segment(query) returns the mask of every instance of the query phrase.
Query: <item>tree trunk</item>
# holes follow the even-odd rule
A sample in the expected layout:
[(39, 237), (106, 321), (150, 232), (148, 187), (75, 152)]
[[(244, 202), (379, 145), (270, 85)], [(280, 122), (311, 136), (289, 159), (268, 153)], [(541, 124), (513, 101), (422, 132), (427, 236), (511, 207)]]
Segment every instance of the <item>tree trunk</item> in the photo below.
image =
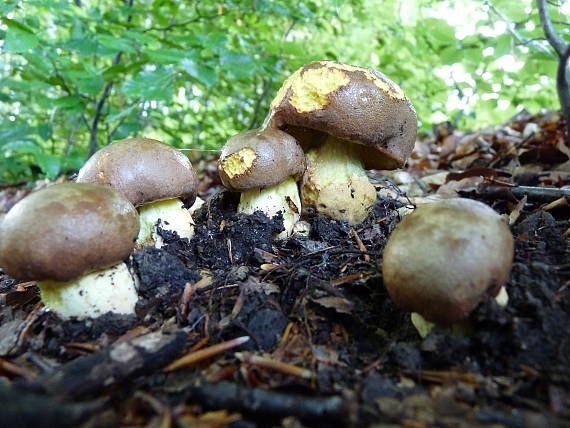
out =
[(564, 53), (561, 57), (558, 67), (557, 76), (557, 90), (561, 107), (562, 113), (565, 119), (566, 125), (566, 137), (565, 139), (566, 145), (570, 147), (570, 75), (570, 44), (568, 44)]

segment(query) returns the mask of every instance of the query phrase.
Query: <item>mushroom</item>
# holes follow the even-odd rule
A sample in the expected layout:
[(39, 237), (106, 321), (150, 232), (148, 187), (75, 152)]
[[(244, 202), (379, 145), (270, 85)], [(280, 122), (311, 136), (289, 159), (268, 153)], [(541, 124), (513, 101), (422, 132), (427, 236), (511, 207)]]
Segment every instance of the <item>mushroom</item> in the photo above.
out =
[(189, 160), (180, 150), (156, 140), (143, 138), (132, 138), (113, 143), (96, 152), (79, 171), (76, 181), (97, 184), (110, 187), (124, 196), (138, 208), (140, 216), (140, 232), (137, 241), (138, 246), (154, 243), (157, 247), (161, 247), (163, 242), (157, 231), (158, 226), (165, 230), (176, 232), (180, 238), (191, 238), (194, 232), (192, 216), (179, 198), (184, 198), (190, 206), (196, 198), (197, 179)]
[(403, 165), (412, 151), (416, 136), (417, 120), (415, 110), (400, 88), (383, 74), (372, 70), (331, 61), (318, 61), (306, 65), (298, 70), (287, 79), (272, 102), (264, 126), (283, 130), (297, 138), (306, 151), (307, 169), (301, 184), (301, 197), (304, 212), (313, 209), (316, 213), (354, 224), (362, 222), (366, 216), (369, 208), (376, 200), (376, 191), (366, 176), (365, 169), (392, 169)]
[(294, 137), (276, 129), (246, 131), (231, 137), (222, 149), (218, 169), (222, 183), (231, 191), (241, 192), (240, 202), (238, 206), (238, 212), (250, 214), (259, 210), (271, 218), (279, 212), (282, 213), (285, 230), (278, 238), (290, 235), (293, 227), (300, 217), (301, 204), (296, 183), (305, 170), (305, 158), (301, 147)]
[(0, 225), (0, 265), (8, 275), (18, 280), (36, 280), (45, 305), (63, 317), (95, 317), (108, 312), (123, 314), (133, 314), (137, 299), (136, 284), (123, 260), (131, 254), (139, 228), (138, 215), (133, 205), (120, 195), (108, 188), (91, 184), (65, 183), (53, 185), (33, 193), (17, 203), (6, 215)]
[(425, 320), (439, 324), (450, 324), (464, 319), (486, 295), (497, 296), (509, 276), (512, 264), (514, 248), (513, 238), (509, 228), (500, 215), (484, 203), (469, 199), (454, 198), (420, 206), (400, 222), (390, 237), (384, 251), (382, 265), (384, 283), (392, 300), (403, 308), (419, 313)]

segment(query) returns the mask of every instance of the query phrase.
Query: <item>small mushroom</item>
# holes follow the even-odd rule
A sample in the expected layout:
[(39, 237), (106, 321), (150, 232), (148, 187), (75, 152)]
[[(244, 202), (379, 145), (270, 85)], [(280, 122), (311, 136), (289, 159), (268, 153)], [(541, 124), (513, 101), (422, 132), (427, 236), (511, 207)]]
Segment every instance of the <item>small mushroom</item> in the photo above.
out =
[(261, 211), (270, 218), (281, 212), (283, 216), (285, 232), (278, 237), (287, 237), (300, 217), (301, 204), (296, 183), (305, 170), (305, 160), (302, 148), (294, 137), (275, 129), (245, 131), (230, 138), (222, 149), (218, 169), (222, 182), (229, 190), (241, 192), (240, 202), (238, 206), (238, 212), (250, 214), (256, 211)]
[(65, 183), (51, 186), (33, 193), (17, 203), (7, 214), (0, 224), (0, 265), (8, 275), (18, 280), (36, 280), (45, 305), (63, 317), (95, 317), (108, 312), (123, 314), (133, 314), (137, 299), (136, 284), (123, 260), (129, 257), (139, 230), (138, 216), (135, 208), (129, 201), (110, 189), (90, 184)]
[(369, 208), (376, 200), (376, 191), (366, 176), (365, 169), (392, 169), (403, 165), (412, 151), (416, 139), (417, 120), (415, 110), (400, 88), (383, 74), (369, 69), (328, 61), (317, 61), (304, 66), (287, 79), (272, 102), (264, 126), (283, 130), (297, 138), (305, 150), (307, 159), (307, 169), (301, 184), (301, 197), (304, 210), (313, 209), (318, 213), (354, 224), (362, 222), (366, 216)]
[(464, 319), (486, 295), (497, 296), (509, 276), (513, 259), (514, 243), (510, 230), (499, 214), (483, 203), (469, 199), (455, 198), (420, 206), (400, 222), (390, 237), (384, 251), (382, 266), (384, 283), (392, 300), (405, 309), (419, 313), (425, 320), (439, 324), (450, 324)]
[(140, 216), (140, 232), (137, 241), (138, 246), (154, 243), (158, 247), (162, 247), (162, 240), (157, 231), (158, 226), (165, 230), (176, 232), (182, 238), (192, 238), (194, 231), (192, 216), (179, 198), (183, 198), (191, 206), (196, 197), (197, 180), (189, 159), (180, 150), (156, 140), (143, 138), (132, 138), (113, 143), (96, 152), (79, 171), (76, 182), (91, 183), (110, 187), (124, 196), (138, 208)]

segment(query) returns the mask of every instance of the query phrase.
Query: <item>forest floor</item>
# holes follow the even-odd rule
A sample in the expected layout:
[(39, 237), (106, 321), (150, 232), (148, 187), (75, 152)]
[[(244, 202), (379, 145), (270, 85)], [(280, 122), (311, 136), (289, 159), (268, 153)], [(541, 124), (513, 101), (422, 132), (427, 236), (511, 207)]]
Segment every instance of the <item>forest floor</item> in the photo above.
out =
[[(355, 227), (320, 217), (310, 218), (311, 234), (274, 242), (271, 235), (280, 229), (279, 219), (235, 214), (238, 197), (221, 189), (212, 158), (195, 161), (205, 205), (196, 212), (196, 234), (190, 242), (164, 232), (165, 247), (138, 249), (128, 262), (140, 279), (137, 317), (109, 315), (90, 320), (62, 320), (42, 306), (35, 283), (17, 283), (0, 272), (0, 425), (4, 427), (131, 426), (181, 427), (342, 426), (556, 427), (570, 425), (570, 189), (569, 151), (560, 144), (564, 127), (560, 116), (552, 112), (540, 115), (520, 115), (504, 125), (477, 132), (459, 132), (444, 124), (419, 143), (405, 171), (370, 173), (379, 198), (364, 223)], [(385, 242), (407, 209), (435, 199), (457, 195), (482, 200), (507, 217), (516, 241), (513, 268), (508, 284), (509, 304), (502, 308), (492, 299), (484, 300), (471, 315), (469, 332), (459, 335), (444, 327), (435, 328), (425, 339), (420, 338), (406, 313), (391, 302), (382, 283), (381, 258)], [(11, 186), (0, 189), (0, 212), (5, 212), (31, 190), (25, 186)]]

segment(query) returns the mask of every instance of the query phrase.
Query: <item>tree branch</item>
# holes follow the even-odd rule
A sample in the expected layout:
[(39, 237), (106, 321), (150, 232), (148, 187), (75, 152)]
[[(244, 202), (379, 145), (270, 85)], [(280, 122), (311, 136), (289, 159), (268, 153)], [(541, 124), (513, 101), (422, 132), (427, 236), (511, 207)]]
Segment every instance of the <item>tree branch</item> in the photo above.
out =
[[(102, 96), (99, 99), (96, 106), (94, 115), (90, 130), (90, 139), (88, 149), (88, 157), (92, 156), (98, 149), (98, 142), (97, 137), (98, 131), (98, 127), (104, 105), (109, 96), (114, 83), (113, 81), (108, 81), (105, 85)], [(118, 52), (115, 57), (112, 64), (114, 66), (119, 64), (122, 56), (122, 52)], [(128, 0), (127, 5), (132, 8), (134, 0)], [(131, 13), (127, 18), (127, 23), (130, 23), (132, 19)]]
[(214, 15), (202, 15), (199, 9), (199, 1), (196, 1), (194, 5), (194, 9), (197, 16), (188, 20), (178, 23), (173, 23), (163, 27), (151, 27), (147, 29), (143, 30), (143, 32), (154, 31), (168, 31), (171, 29), (178, 27), (182, 27), (198, 22), (202, 20), (209, 20), (214, 19), (223, 15), (223, 13), (218, 13)]
[(553, 47), (560, 58), (564, 55), (566, 45), (560, 37), (555, 31), (549, 14), (546, 0), (537, 0), (537, 4), (539, 11), (540, 19), (542, 26), (544, 32), (548, 41)]
[(271, 77), (267, 79), (262, 78), (262, 92), (256, 100), (255, 105), (254, 112), (249, 125), (248, 129), (251, 129), (259, 127), (259, 123), (258, 117), (263, 100), (267, 97), (272, 86), (273, 80)]
[(485, 5), (499, 17), (507, 26), (507, 30), (521, 43), (532, 45), (536, 49), (548, 54), (551, 52), (544, 46), (539, 43), (533, 42), (530, 38), (526, 37), (517, 31), (515, 27), (508, 17), (499, 10), (489, 1), (485, 1)]

